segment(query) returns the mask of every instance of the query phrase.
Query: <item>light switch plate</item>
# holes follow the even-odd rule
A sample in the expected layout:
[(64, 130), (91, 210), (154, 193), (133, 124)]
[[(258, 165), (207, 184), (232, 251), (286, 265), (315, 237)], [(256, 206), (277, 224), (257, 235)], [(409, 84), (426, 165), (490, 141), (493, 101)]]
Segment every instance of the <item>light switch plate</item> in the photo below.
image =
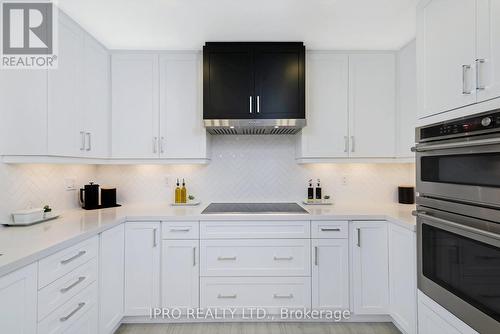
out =
[(75, 186), (76, 180), (73, 178), (66, 178), (65, 181), (65, 190), (67, 191), (71, 191), (76, 190), (76, 184)]

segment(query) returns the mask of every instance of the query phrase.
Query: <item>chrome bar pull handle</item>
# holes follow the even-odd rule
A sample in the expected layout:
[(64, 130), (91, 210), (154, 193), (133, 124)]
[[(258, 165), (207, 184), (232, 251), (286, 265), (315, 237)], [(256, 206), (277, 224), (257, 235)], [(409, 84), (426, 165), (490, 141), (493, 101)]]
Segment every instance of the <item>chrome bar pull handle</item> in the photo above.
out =
[(86, 134), (88, 141), (88, 148), (87, 146), (86, 151), (91, 151), (92, 147), (91, 133), (89, 132), (86, 133)]
[(260, 111), (260, 96), (257, 96), (257, 112), (259, 115)]
[(193, 266), (196, 266), (196, 247), (193, 247)]
[(351, 152), (355, 152), (355, 136), (351, 136)]
[(160, 140), (160, 153), (163, 154), (164, 152), (164, 139), (165, 141), (164, 137), (161, 137)]
[(314, 249), (314, 263), (317, 267), (318, 265), (318, 249), (317, 245)]
[(79, 277), (77, 281), (68, 286), (64, 288), (60, 289), (60, 292), (64, 294), (65, 293), (69, 291), (78, 285), (86, 279), (86, 277), (84, 276), (80, 277)]
[(60, 322), (64, 322), (68, 320), (84, 307), (87, 304), (83, 302), (82, 302), (80, 303), (79, 303), (76, 309), (75, 309), (70, 313), (67, 316), (63, 317), (60, 318)]
[(347, 153), (349, 148), (349, 138), (348, 136), (344, 136), (344, 152)]
[(156, 153), (154, 154), (158, 153), (157, 150), (158, 141), (158, 137), (154, 136), (156, 137), (153, 137), (153, 153)]
[(476, 90), (481, 91), (481, 90), (485, 90), (486, 88), (485, 86), (481, 84), (481, 75), (482, 65), (487, 61), (484, 59), (476, 59)]
[(463, 87), (462, 92), (463, 95), (470, 95), (472, 91), (468, 90), (467, 78), (467, 74), (471, 68), (471, 66), (469, 65), (462, 65), (462, 83)]
[(80, 131), (81, 139), (81, 145), (80, 150), (83, 151), (85, 150), (85, 133), (84, 131)]
[(342, 230), (339, 228), (321, 228), (321, 231), (324, 232), (339, 232)]
[(361, 247), (361, 229), (359, 228), (357, 228), (357, 247)]
[(251, 114), (253, 113), (253, 109), (252, 107), (253, 105), (252, 100), (252, 96), (249, 96), (249, 113)]
[(86, 254), (88, 252), (84, 251), (80, 251), (79, 253), (70, 258), (60, 261), (61, 264), (64, 265), (69, 263)]
[(156, 248), (157, 246), (157, 228), (154, 228), (153, 231), (153, 247)]
[(226, 295), (218, 294), (217, 298), (220, 299), (236, 299), (237, 297), (237, 295), (236, 294), (230, 295)]

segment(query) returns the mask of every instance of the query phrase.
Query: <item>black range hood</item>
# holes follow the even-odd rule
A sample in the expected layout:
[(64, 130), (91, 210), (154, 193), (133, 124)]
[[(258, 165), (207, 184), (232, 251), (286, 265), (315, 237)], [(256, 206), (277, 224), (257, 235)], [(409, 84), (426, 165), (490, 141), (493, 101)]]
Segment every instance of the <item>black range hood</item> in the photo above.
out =
[(305, 112), (305, 48), (303, 42), (207, 42), (203, 49), (203, 91), (204, 123), (209, 133), (218, 135), (227, 134), (295, 134), (306, 125)]

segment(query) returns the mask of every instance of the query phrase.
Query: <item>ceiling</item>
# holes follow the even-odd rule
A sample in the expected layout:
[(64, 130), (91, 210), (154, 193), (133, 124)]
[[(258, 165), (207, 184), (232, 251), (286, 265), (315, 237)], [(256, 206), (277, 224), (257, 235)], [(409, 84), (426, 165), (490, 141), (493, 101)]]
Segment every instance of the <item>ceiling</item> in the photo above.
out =
[(418, 0), (220, 0), (57, 0), (60, 7), (100, 41), (110, 49), (151, 49), (184, 50), (200, 49), (205, 41), (304, 41), (307, 48), (319, 50), (353, 50), (368, 49), (391, 50), (398, 49), (414, 38), (416, 19), (415, 9)]

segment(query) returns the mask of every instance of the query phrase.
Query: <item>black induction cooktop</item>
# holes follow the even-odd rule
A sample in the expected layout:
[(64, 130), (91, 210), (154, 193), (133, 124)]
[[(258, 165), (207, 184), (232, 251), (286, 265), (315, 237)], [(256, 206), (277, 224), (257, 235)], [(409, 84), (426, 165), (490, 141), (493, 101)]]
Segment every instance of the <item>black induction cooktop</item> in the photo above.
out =
[(308, 214), (308, 212), (296, 203), (211, 203), (208, 207), (203, 210), (201, 214)]

